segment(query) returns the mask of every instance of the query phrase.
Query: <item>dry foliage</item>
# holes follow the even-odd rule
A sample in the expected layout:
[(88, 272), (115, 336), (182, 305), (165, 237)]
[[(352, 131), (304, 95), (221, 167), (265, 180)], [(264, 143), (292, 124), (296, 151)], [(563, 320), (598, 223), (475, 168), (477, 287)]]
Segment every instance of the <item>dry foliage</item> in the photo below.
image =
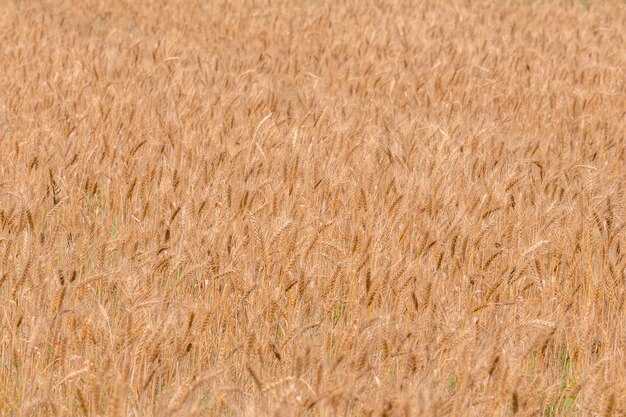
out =
[(387, 416), (624, 415), (626, 411), (626, 124), (626, 7), (623, 2), (435, 1), (145, 1), (6, 1), (0, 2), (0, 414), (14, 416), (266, 416)]

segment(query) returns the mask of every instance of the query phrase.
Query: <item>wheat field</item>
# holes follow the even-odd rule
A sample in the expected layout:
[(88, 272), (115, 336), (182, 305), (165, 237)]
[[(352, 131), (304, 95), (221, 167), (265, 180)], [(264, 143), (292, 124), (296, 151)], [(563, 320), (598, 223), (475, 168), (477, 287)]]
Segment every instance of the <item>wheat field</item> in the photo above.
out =
[(0, 416), (624, 416), (626, 407), (626, 3), (619, 1), (408, 1), (356, 0), (108, 1), (0, 1)]

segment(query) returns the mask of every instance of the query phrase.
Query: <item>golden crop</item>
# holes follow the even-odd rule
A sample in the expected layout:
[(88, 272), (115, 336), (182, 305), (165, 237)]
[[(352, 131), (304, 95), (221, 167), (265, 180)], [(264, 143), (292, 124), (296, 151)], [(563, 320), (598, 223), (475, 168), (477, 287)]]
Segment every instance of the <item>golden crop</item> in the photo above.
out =
[(454, 1), (311, 0), (0, 1), (0, 416), (617, 416), (626, 414), (626, 7), (621, 1)]

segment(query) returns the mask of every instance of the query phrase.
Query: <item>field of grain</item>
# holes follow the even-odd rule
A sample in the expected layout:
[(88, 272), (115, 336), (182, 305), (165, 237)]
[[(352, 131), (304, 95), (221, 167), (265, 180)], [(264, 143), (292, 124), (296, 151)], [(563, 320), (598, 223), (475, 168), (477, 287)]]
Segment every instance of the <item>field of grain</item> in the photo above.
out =
[(105, 1), (0, 1), (0, 416), (624, 416), (626, 412), (626, 4), (620, 1), (403, 1), (361, 0)]

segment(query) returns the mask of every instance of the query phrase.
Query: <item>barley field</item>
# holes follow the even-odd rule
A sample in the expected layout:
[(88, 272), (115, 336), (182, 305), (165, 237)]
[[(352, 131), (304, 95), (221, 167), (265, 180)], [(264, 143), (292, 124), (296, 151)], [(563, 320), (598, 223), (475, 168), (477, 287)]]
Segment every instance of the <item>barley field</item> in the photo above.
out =
[(626, 4), (622, 1), (415, 1), (349, 0), (121, 1), (0, 1), (0, 416), (625, 416), (626, 407)]

